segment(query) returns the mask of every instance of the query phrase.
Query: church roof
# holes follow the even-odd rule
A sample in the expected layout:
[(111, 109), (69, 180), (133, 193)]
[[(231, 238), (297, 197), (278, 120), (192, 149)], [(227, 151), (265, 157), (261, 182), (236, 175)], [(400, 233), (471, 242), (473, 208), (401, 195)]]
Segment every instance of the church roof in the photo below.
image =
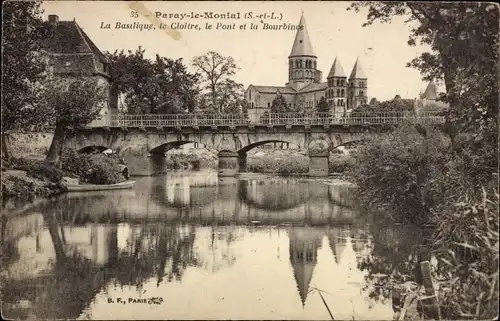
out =
[(304, 16), (302, 15), (300, 20), (299, 25), (289, 58), (296, 56), (312, 56), (316, 57), (313, 51), (312, 45), (309, 37)]
[(260, 93), (273, 93), (274, 95), (278, 91), (282, 94), (296, 94), (296, 90), (291, 87), (281, 86), (262, 86), (250, 85), (253, 87)]
[(333, 63), (327, 78), (336, 77), (346, 77), (346, 75), (340, 63), (340, 60), (336, 57)]
[(434, 81), (430, 81), (423, 95), (423, 98), (431, 100), (436, 100), (437, 98), (437, 87)]
[(367, 77), (362, 68), (359, 58), (357, 58), (349, 78), (352, 79), (367, 79)]
[(326, 89), (328, 84), (326, 83), (311, 83), (298, 91), (301, 93), (311, 92), (324, 90)]

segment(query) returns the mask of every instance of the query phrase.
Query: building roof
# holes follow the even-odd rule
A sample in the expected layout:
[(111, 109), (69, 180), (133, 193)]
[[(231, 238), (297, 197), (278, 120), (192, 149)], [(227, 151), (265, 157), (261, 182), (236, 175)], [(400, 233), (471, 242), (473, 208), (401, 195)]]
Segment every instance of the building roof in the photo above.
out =
[(367, 77), (362, 68), (359, 58), (357, 58), (349, 78), (352, 79), (367, 79)]
[(437, 98), (437, 87), (434, 81), (430, 81), (423, 95), (423, 98), (431, 100), (436, 100)]
[(93, 54), (102, 62), (108, 62), (108, 59), (104, 55), (75, 21), (58, 21), (49, 34), (49, 37), (44, 42), (44, 48), (52, 53), (59, 54)]
[(294, 94), (298, 93), (291, 87), (281, 86), (262, 86), (250, 85), (250, 87), (254, 87), (259, 93), (272, 93), (274, 94), (278, 92), (278, 91), (282, 94)]
[(300, 20), (299, 25), (289, 58), (296, 56), (312, 56), (316, 57), (313, 51), (312, 45), (309, 37), (304, 16), (303, 14)]
[(298, 93), (303, 93), (317, 91), (325, 90), (326, 89), (328, 84), (326, 83), (311, 83), (298, 91), (300, 92)]
[(327, 78), (336, 77), (347, 77), (341, 65), (340, 60), (336, 57), (333, 63)]
[(78, 24), (74, 21), (60, 21), (56, 15), (50, 15), (47, 24), (48, 28), (46, 37), (43, 42), (43, 49), (50, 54), (50, 62), (54, 72), (59, 74), (70, 73), (75, 73), (80, 74), (84, 73), (99, 74), (109, 77), (105, 68), (105, 64), (109, 63), (108, 59), (99, 49)]

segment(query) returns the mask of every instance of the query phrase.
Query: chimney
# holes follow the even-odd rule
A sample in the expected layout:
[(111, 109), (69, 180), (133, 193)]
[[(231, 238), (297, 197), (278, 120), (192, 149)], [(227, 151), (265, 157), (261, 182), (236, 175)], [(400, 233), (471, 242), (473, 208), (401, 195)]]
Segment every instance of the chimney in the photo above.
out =
[(49, 15), (48, 18), (49, 23), (54, 26), (58, 25), (59, 19), (58, 15)]

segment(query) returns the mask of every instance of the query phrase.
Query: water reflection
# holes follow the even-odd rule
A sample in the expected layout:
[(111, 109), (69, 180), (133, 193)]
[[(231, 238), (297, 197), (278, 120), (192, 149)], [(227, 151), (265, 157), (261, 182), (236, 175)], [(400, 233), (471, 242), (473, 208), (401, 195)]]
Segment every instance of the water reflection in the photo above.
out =
[[(6, 221), (2, 247), (7, 249), (2, 276), (4, 287), (3, 310), (6, 317), (33, 316), (40, 318), (146, 319), (225, 318), (279, 319), (325, 319), (329, 316), (315, 288), (329, 292), (326, 298), (336, 319), (388, 319), (393, 315), (390, 306), (370, 299), (362, 291), (367, 273), (357, 268), (357, 262), (370, 256), (371, 240), (365, 228), (353, 226), (359, 213), (345, 204), (354, 204), (347, 189), (325, 185), (317, 182), (291, 179), (260, 180), (214, 179), (208, 176), (173, 176), (140, 179), (135, 190), (100, 193), (69, 194), (53, 199), (23, 215)], [(109, 298), (134, 298), (160, 296), (164, 303), (146, 308), (134, 304), (116, 305), (107, 303)]]

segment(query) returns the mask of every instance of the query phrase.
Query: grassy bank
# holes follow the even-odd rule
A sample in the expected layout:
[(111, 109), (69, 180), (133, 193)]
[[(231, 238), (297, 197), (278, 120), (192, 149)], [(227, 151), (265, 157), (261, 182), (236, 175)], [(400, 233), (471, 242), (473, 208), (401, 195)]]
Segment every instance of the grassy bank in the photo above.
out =
[[(306, 151), (291, 150), (262, 150), (247, 156), (247, 171), (260, 173), (293, 174), (307, 174), (309, 171), (309, 158)], [(331, 173), (345, 173), (354, 164), (351, 156), (339, 153), (331, 153), (329, 157), (329, 167)]]
[(60, 193), (65, 190), (63, 185), (63, 177), (77, 178), (80, 183), (97, 184), (113, 184), (125, 181), (118, 159), (102, 154), (80, 154), (73, 150), (68, 150), (63, 155), (61, 159), (61, 167), (55, 167), (44, 163), (43, 159), (36, 159), (16, 158), (2, 159), (2, 203), (8, 200), (21, 201), (27, 201), (32, 200), (37, 197), (46, 197)]

